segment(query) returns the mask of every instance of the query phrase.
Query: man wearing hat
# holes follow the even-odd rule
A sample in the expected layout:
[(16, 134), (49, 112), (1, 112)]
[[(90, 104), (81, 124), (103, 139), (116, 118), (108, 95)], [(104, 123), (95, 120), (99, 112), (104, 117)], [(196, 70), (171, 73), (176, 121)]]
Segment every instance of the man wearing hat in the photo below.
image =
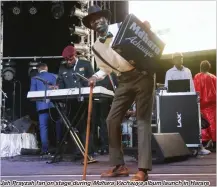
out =
[(193, 92), (195, 91), (192, 75), (191, 70), (186, 67), (183, 66), (183, 57), (182, 53), (178, 52), (177, 52), (172, 55), (172, 59), (174, 66), (174, 67), (170, 69), (166, 72), (165, 83), (165, 87), (168, 88), (168, 80), (176, 80), (189, 79), (190, 81), (190, 91)]
[[(115, 72), (118, 76), (118, 86), (115, 91), (115, 95), (113, 101), (109, 114), (106, 121), (107, 122), (109, 141), (109, 149), (110, 161), (114, 168), (105, 172), (100, 176), (105, 177), (110, 177), (129, 176), (129, 170), (125, 165), (121, 143), (121, 124), (127, 111), (136, 99), (137, 106), (138, 143), (138, 171), (132, 180), (137, 181), (143, 181), (148, 180), (148, 176), (147, 171), (152, 169), (151, 146), (151, 115), (152, 111), (153, 95), (155, 80), (154, 76), (146, 72), (139, 72), (134, 67), (111, 48), (112, 42), (114, 39), (113, 33), (109, 30), (108, 25), (111, 16), (111, 12), (107, 10), (102, 10), (97, 6), (91, 6), (88, 11), (88, 15), (83, 18), (83, 24), (88, 28), (96, 31), (99, 36), (93, 46), (95, 50), (95, 58), (97, 65), (100, 70), (95, 73), (89, 80), (89, 84), (96, 84), (96, 82), (105, 78), (109, 73)], [(104, 59), (104, 61), (97, 55), (100, 54)]]

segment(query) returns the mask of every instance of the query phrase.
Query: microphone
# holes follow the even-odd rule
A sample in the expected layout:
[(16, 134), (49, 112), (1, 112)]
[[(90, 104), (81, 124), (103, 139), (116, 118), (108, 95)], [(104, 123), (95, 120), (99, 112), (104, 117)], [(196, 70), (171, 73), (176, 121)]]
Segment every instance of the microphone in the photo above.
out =
[(73, 73), (73, 75), (82, 79), (83, 80), (88, 81), (88, 79), (82, 75), (78, 73)]
[(43, 82), (43, 83), (45, 86), (45, 93), (44, 102), (47, 103), (48, 103), (47, 98), (46, 100), (47, 96), (47, 85), (52, 85), (50, 82), (43, 79), (37, 76), (34, 76), (36, 77), (32, 77), (34, 78), (42, 82)]
[(32, 77), (42, 82), (47, 85), (52, 85), (50, 82), (43, 79), (37, 76), (34, 76), (36, 77)]

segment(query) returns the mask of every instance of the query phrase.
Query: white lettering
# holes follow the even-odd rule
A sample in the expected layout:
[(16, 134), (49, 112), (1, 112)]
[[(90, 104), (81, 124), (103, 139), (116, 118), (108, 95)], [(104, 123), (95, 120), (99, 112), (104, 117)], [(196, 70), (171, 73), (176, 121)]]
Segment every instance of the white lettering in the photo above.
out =
[(152, 58), (153, 57), (155, 56), (147, 49), (142, 45), (140, 44), (141, 42), (141, 40), (136, 40), (139, 38), (135, 36), (136, 37), (130, 37), (125, 39), (130, 41), (130, 43), (131, 43), (136, 47), (143, 52), (145, 57), (148, 56)]
[(139, 30), (140, 32), (140, 27), (138, 26), (137, 25), (134, 21), (130, 27), (130, 29), (134, 31), (136, 35), (137, 34), (138, 35)]
[(191, 180), (190, 183), (191, 187), (192, 185), (196, 186), (194, 185), (199, 186), (210, 186), (210, 182), (208, 181), (203, 181)]
[(173, 181), (163, 180), (163, 185), (166, 186), (178, 186), (182, 185), (182, 181), (181, 180), (175, 181)]
[[(144, 31), (139, 30), (141, 29), (140, 26), (138, 26), (134, 21), (130, 27), (131, 31), (132, 29), (136, 35), (150, 47), (157, 55), (159, 55), (161, 50), (160, 49), (155, 43), (148, 38), (148, 34)], [(131, 38), (133, 38), (132, 36)], [(146, 54), (145, 56), (147, 56)]]
[(179, 125), (176, 126), (180, 128), (182, 127), (182, 118), (181, 113), (178, 113), (177, 111), (177, 121)]

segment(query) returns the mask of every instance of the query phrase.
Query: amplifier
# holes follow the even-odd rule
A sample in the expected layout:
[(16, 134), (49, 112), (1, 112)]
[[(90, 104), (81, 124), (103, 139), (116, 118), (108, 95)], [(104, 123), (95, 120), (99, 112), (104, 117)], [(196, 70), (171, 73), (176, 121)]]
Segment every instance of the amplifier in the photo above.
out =
[(196, 148), (200, 147), (201, 143), (201, 119), (200, 108), (199, 97), (196, 92), (174, 93), (169, 93), (162, 91), (156, 96), (157, 114), (157, 133), (180, 133), (184, 141), (189, 148)]

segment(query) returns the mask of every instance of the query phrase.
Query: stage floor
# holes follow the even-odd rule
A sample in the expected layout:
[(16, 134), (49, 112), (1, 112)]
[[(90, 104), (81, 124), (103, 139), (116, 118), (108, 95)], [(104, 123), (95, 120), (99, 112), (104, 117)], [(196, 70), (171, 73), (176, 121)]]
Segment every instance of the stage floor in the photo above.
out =
[[(27, 181), (31, 180), (52, 181), (56, 181), (60, 180), (64, 181), (81, 180), (82, 178), (83, 165), (79, 162), (72, 162), (68, 160), (69, 157), (65, 156), (65, 161), (53, 164), (46, 164), (46, 160), (42, 160), (37, 156), (19, 156), (12, 158), (3, 158), (1, 161), (1, 180), (12, 180)], [(149, 180), (157, 181), (168, 180), (188, 180), (209, 181), (211, 186), (216, 186), (216, 153), (212, 153), (212, 154), (204, 156), (199, 156), (196, 158), (189, 158), (188, 160), (180, 162), (176, 162), (165, 164), (154, 164), (153, 169), (150, 173)], [(108, 160), (108, 156), (106, 155), (104, 156), (98, 156), (94, 157), (100, 162), (88, 165), (87, 174), (87, 180), (108, 180), (104, 178), (100, 178), (100, 174), (104, 171), (110, 167)], [(129, 167), (131, 175), (135, 172), (137, 168), (137, 164), (135, 160), (131, 157), (125, 156), (126, 165)], [(109, 180), (129, 180), (131, 177), (120, 178), (110, 179)]]

